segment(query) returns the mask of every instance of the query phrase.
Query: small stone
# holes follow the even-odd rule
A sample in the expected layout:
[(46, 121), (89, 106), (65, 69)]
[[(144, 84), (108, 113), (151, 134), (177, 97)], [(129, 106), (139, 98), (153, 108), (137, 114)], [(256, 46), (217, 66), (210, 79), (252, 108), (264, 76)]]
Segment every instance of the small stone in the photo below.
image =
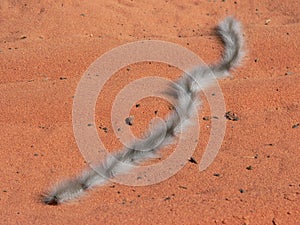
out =
[(253, 168), (250, 164), (250, 166), (246, 167), (247, 170), (253, 170)]
[(225, 113), (225, 118), (229, 120), (236, 121), (240, 120), (239, 119), (239, 117), (234, 113), (230, 111), (229, 111)]
[(128, 117), (125, 119), (125, 123), (130, 126), (134, 125), (133, 124), (133, 117)]
[(164, 197), (164, 201), (170, 200), (171, 198), (170, 197), (166, 197), (165, 199)]
[(196, 160), (192, 157), (191, 157), (188, 161), (195, 164), (198, 164)]

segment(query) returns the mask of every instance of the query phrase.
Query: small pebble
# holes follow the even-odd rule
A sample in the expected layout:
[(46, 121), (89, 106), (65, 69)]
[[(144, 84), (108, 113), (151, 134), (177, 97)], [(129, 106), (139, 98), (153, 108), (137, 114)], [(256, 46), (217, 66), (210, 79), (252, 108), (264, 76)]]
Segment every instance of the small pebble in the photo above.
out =
[(240, 120), (239, 119), (239, 117), (234, 113), (230, 111), (229, 111), (225, 113), (225, 118), (229, 120), (236, 121)]
[(133, 117), (128, 117), (125, 119), (125, 123), (130, 126), (134, 125), (133, 124)]
[(250, 166), (246, 167), (247, 170), (253, 170), (253, 168), (250, 164)]
[(192, 157), (191, 157), (188, 161), (195, 164), (198, 164), (196, 160)]
[(208, 121), (210, 120), (210, 117), (209, 116), (205, 116), (204, 118), (203, 116), (203, 120)]

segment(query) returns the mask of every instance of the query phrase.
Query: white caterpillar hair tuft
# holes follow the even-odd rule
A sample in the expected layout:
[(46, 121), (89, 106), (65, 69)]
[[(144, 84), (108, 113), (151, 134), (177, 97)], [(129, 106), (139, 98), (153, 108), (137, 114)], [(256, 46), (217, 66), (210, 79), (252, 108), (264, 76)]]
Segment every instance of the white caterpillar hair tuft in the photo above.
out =
[(241, 25), (234, 17), (228, 17), (217, 26), (216, 30), (221, 39), (224, 44), (224, 52), (221, 59), (218, 63), (207, 66), (202, 65), (195, 68), (189, 74), (185, 74), (172, 86), (165, 92), (177, 99), (174, 108), (165, 120), (165, 127), (158, 125), (152, 130), (147, 137), (139, 141), (134, 141), (129, 148), (125, 148), (119, 152), (109, 156), (95, 169), (88, 169), (77, 177), (69, 180), (64, 181), (52, 188), (52, 190), (43, 196), (42, 200), (45, 204), (52, 205), (56, 205), (76, 199), (82, 195), (91, 188), (105, 184), (109, 179), (128, 172), (133, 167), (148, 159), (155, 158), (157, 152), (163, 147), (170, 144), (182, 129), (188, 125), (192, 116), (197, 112), (195, 106), (199, 104), (197, 96), (200, 90), (207, 88), (215, 78), (220, 79), (229, 75), (229, 70), (235, 68), (240, 65), (244, 55), (244, 42)]

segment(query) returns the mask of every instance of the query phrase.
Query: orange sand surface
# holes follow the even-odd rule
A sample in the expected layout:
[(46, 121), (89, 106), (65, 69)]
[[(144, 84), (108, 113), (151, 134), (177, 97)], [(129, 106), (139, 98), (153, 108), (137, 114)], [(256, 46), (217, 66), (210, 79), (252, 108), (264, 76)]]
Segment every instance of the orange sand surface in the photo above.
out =
[[(126, 0), (113, 1), (45, 0), (0, 0), (0, 7), (0, 164), (0, 224), (273, 224), (300, 224), (300, 100), (300, 1), (261, 0), (237, 1), (226, 0), (148, 1)], [(223, 143), (215, 160), (205, 171), (200, 172), (197, 164), (188, 162), (183, 169), (167, 180), (150, 186), (129, 186), (113, 183), (94, 190), (78, 201), (58, 206), (50, 206), (42, 204), (39, 196), (62, 178), (74, 176), (87, 166), (76, 144), (72, 124), (72, 102), (78, 82), (91, 63), (104, 53), (120, 45), (139, 40), (164, 40), (184, 46), (197, 54), (206, 62), (214, 62), (219, 58), (222, 48), (212, 29), (221, 19), (232, 14), (243, 23), (247, 47), (247, 56), (242, 67), (233, 72), (234, 77), (219, 82), (222, 89), (228, 111), (233, 111), (239, 118), (238, 122), (227, 120), (227, 129)], [(120, 148), (110, 123), (110, 112), (113, 100), (118, 91), (137, 78), (154, 75), (175, 80), (180, 76), (179, 70), (157, 63), (140, 63), (120, 71), (110, 78), (100, 94), (96, 109), (96, 120), (99, 136), (107, 148), (113, 151)], [(167, 103), (150, 98), (141, 100), (139, 108), (133, 107), (134, 121), (132, 128), (137, 134), (146, 128), (151, 115), (158, 109), (159, 117), (168, 111)], [(200, 161), (209, 137), (209, 120), (201, 120), (206, 116), (210, 116), (209, 105), (205, 104), (199, 114), (201, 129), (200, 139), (193, 156), (196, 161)]]

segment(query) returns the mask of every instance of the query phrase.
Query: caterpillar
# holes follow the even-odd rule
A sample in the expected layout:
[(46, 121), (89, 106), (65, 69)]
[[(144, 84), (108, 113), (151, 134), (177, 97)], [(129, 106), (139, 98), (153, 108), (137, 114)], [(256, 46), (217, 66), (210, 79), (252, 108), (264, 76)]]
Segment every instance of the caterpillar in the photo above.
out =
[(169, 87), (166, 93), (176, 99), (173, 110), (167, 116), (165, 120), (165, 127), (158, 126), (151, 131), (149, 135), (142, 139), (137, 141), (133, 141), (129, 147), (125, 147), (118, 152), (110, 155), (99, 164), (96, 169), (89, 168), (74, 178), (66, 180), (53, 187), (50, 191), (43, 195), (42, 202), (49, 205), (56, 205), (76, 199), (83, 195), (86, 191), (91, 189), (96, 186), (100, 186), (106, 183), (110, 179), (128, 172), (133, 167), (156, 156), (159, 150), (165, 146), (170, 144), (182, 130), (182, 128), (188, 125), (192, 116), (196, 113), (195, 106), (199, 105), (198, 93), (202, 90), (209, 87), (211, 80), (224, 78), (228, 76), (230, 70), (240, 65), (245, 54), (244, 47), (244, 39), (242, 33), (241, 23), (232, 17), (227, 17), (216, 27), (216, 31), (224, 45), (224, 51), (222, 55), (221, 60), (217, 63), (206, 66), (200, 65), (192, 70), (189, 74), (184, 73), (182, 77)]

